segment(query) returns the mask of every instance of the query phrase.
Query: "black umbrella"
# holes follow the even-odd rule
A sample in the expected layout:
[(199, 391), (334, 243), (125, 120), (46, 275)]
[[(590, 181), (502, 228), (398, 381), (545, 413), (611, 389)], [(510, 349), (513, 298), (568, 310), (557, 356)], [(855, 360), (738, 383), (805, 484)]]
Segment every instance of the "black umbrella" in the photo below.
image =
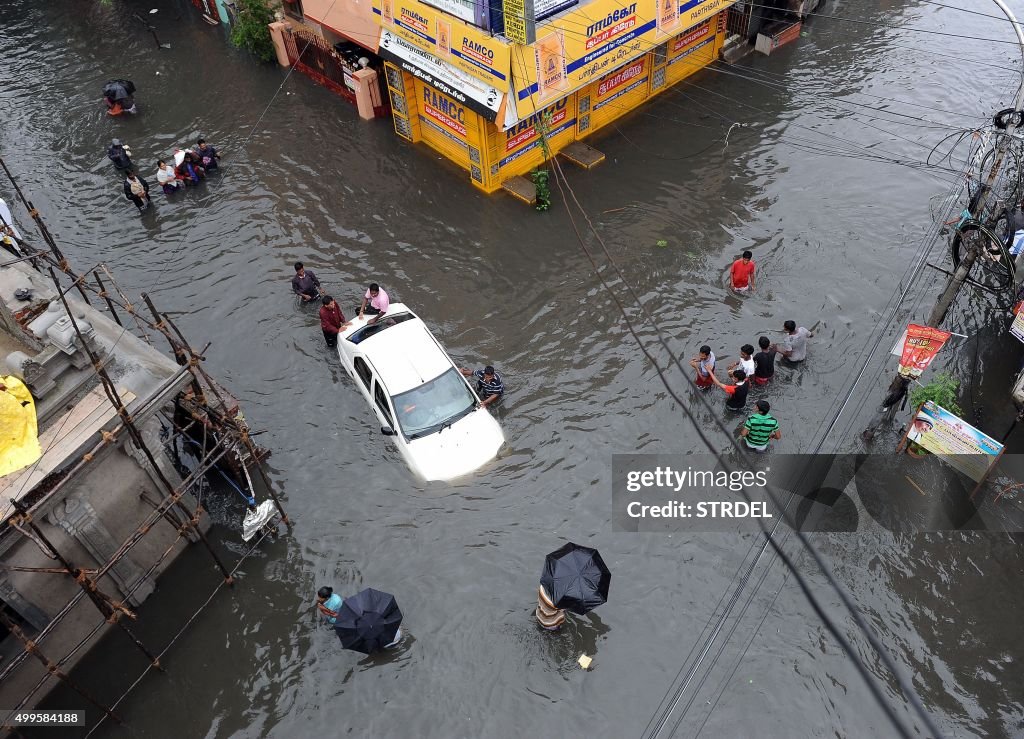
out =
[(336, 618), (335, 629), (343, 647), (367, 654), (379, 650), (394, 641), (403, 617), (394, 596), (368, 587), (352, 597), (345, 598)]
[(592, 548), (581, 546), (570, 542), (554, 552), (547, 555), (540, 582), (557, 608), (564, 608), (581, 615), (586, 613), (607, 601), (611, 574), (597, 550)]
[(104, 96), (113, 101), (120, 101), (130, 99), (135, 90), (134, 84), (129, 80), (110, 80), (105, 85), (103, 89)]

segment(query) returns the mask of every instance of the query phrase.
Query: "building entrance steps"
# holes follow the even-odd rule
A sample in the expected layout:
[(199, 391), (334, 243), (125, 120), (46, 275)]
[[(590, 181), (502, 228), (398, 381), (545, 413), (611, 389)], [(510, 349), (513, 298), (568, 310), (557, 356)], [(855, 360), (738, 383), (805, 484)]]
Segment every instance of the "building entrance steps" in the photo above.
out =
[(583, 142), (575, 141), (567, 146), (559, 152), (559, 155), (581, 168), (589, 170), (596, 166), (605, 160), (605, 154)]
[(529, 205), (534, 205), (536, 201), (536, 185), (529, 179), (522, 176), (515, 176), (503, 181), (501, 185), (504, 190), (513, 196)]

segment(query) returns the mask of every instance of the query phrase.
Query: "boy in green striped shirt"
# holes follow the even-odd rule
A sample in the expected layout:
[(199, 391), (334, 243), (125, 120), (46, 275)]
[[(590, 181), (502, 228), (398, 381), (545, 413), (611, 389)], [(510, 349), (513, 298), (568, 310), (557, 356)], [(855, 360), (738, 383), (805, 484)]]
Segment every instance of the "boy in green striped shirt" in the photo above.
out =
[(744, 424), (740, 432), (748, 448), (760, 452), (766, 451), (771, 439), (781, 439), (781, 433), (779, 429), (779, 422), (769, 414), (770, 408), (768, 401), (762, 399), (756, 402), (756, 407), (758, 412), (751, 415)]

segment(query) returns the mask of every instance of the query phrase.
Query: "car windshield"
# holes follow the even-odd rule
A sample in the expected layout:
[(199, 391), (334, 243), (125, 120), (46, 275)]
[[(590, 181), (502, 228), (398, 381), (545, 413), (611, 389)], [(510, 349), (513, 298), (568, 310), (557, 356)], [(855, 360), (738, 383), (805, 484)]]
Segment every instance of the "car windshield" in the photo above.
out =
[(388, 315), (378, 320), (377, 323), (367, 325), (355, 331), (347, 337), (348, 341), (354, 344), (357, 344), (375, 335), (396, 324), (404, 322), (413, 318), (412, 314), (406, 312), (393, 315)]
[(459, 372), (453, 367), (436, 378), (416, 388), (392, 397), (399, 423), (405, 435), (410, 439), (417, 438), (442, 430), (472, 410), (478, 401)]

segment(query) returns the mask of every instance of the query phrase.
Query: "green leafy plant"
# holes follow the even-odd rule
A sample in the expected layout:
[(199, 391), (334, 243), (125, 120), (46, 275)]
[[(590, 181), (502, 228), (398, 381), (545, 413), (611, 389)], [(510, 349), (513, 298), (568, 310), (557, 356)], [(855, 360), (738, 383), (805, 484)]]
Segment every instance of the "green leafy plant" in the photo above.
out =
[(915, 410), (923, 403), (931, 401), (958, 416), (963, 412), (957, 401), (960, 381), (948, 373), (939, 373), (927, 384), (914, 386), (910, 394), (910, 403)]
[[(536, 210), (545, 211), (551, 207), (550, 171), (538, 168), (531, 172), (531, 178), (535, 185), (536, 191)], [(544, 163), (551, 159), (552, 155), (547, 137), (550, 130), (551, 116), (551, 111), (546, 111), (540, 115), (540, 119), (535, 125), (540, 138), (540, 143), (544, 157)]]
[(235, 16), (230, 38), (235, 46), (249, 51), (262, 61), (266, 62), (275, 59), (276, 53), (268, 25), (276, 20), (270, 0), (235, 0), (236, 8)]
[(540, 169), (535, 169), (531, 174), (531, 178), (535, 186), (536, 192), (536, 210), (541, 211), (547, 210), (551, 204), (551, 192), (549, 182), (550, 173), (546, 170)]

